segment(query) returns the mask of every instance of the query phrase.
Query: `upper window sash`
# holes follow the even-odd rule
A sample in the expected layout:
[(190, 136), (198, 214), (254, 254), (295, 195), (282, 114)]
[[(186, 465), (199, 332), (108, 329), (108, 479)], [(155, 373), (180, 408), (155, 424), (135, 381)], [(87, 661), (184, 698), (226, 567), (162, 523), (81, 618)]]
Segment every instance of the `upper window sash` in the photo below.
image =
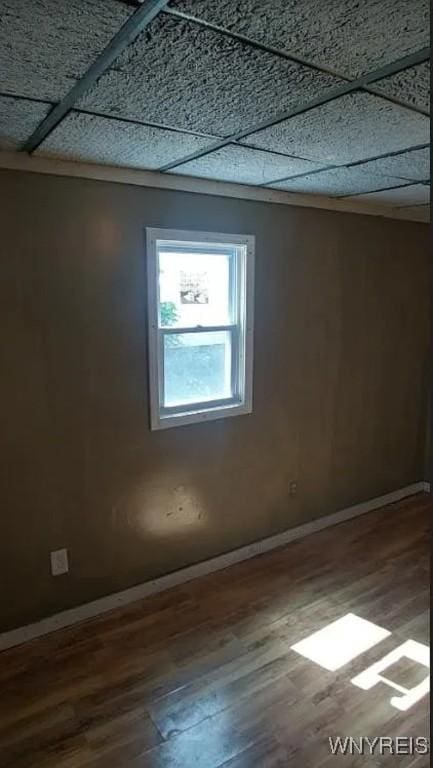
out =
[[(156, 271), (158, 280), (157, 289), (158, 313), (158, 328), (192, 327), (198, 325), (203, 327), (238, 324), (240, 319), (239, 309), (241, 282), (241, 261), (239, 249), (244, 249), (245, 245), (233, 243), (227, 245), (202, 242), (196, 242), (156, 240), (155, 246), (156, 254)], [(182, 275), (182, 255), (187, 259), (193, 259), (197, 255), (196, 268), (199, 272), (203, 267), (199, 263), (208, 257), (215, 257), (215, 261), (206, 264), (207, 268), (213, 269), (217, 284), (227, 280), (224, 305), (220, 307), (219, 314), (214, 314), (210, 317), (205, 317), (209, 313), (206, 308), (206, 304), (202, 304), (202, 312), (192, 311), (200, 318), (195, 322), (182, 322), (183, 317), (172, 319), (169, 324), (163, 322), (161, 315), (161, 309), (166, 301), (160, 291), (167, 293), (167, 287), (166, 272), (179, 270)], [(184, 306), (184, 314), (188, 313), (188, 307)], [(220, 288), (219, 301), (223, 300)], [(189, 269), (194, 269), (190, 263)]]

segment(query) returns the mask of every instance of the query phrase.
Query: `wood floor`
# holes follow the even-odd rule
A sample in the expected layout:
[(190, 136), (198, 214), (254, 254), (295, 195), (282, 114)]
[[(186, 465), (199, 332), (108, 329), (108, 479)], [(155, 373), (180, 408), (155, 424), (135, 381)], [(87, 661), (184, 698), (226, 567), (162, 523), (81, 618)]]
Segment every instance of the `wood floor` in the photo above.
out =
[[(289, 766), (296, 768), (321, 768), (388, 765), (418, 768), (429, 765), (429, 755), (398, 756), (332, 756), (327, 737), (426, 736), (428, 732), (428, 696), (403, 713), (389, 704), (396, 692), (383, 682), (366, 691), (351, 683), (353, 677), (408, 639), (428, 644), (430, 496), (421, 495), (314, 535), (257, 558), (119, 610), (0, 654), (0, 767), (25, 768), (239, 768)], [(350, 612), (391, 632), (378, 644), (332, 672), (290, 649), (292, 645)], [(411, 667), (403, 671), (407, 689), (418, 683), (419, 668)]]

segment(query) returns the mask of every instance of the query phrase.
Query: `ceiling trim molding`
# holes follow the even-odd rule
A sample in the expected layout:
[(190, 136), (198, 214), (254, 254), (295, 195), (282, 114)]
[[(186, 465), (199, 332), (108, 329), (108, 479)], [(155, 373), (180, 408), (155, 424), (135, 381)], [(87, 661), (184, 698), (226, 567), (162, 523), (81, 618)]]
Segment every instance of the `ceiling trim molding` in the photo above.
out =
[(33, 156), (20, 152), (0, 151), (0, 169), (12, 170), (67, 177), (78, 178), (178, 191), (278, 204), (376, 216), (397, 219), (425, 222), (424, 218), (416, 218), (405, 211), (381, 205), (372, 205), (356, 200), (292, 193), (262, 187), (236, 184), (173, 174), (163, 174), (159, 172), (113, 166), (77, 162)]

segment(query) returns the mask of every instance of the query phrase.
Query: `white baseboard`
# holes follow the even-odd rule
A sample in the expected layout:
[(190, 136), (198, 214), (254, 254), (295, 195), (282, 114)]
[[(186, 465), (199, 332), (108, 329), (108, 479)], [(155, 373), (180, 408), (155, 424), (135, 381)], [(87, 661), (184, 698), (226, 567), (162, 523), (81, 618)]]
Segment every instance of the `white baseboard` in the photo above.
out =
[(430, 483), (418, 482), (395, 491), (314, 520), (270, 537), (158, 578), (62, 612), (34, 623), (5, 632), (0, 635), (0, 651), (104, 613), (119, 607), (211, 573), (289, 543), (295, 540), (408, 497), (417, 493), (430, 491)]

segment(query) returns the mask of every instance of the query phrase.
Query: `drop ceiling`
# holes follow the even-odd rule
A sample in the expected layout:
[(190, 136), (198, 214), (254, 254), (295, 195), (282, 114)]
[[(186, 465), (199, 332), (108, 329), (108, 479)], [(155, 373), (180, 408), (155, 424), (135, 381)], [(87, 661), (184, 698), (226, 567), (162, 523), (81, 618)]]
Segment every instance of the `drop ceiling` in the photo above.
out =
[[(425, 220), (429, 214), (429, 3), (425, 0), (261, 0), (173, 0), (169, 2), (122, 0), (0, 0), (0, 150), (122, 167), (158, 171), (171, 177), (188, 176), (305, 194), (359, 201), (401, 210), (410, 218)], [(153, 4), (158, 10), (138, 30), (137, 19)], [(92, 79), (92, 70), (103, 61), (108, 48), (116, 52)], [(45, 130), (49, 113), (61, 116)], [(125, 29), (136, 31), (126, 39)]]

